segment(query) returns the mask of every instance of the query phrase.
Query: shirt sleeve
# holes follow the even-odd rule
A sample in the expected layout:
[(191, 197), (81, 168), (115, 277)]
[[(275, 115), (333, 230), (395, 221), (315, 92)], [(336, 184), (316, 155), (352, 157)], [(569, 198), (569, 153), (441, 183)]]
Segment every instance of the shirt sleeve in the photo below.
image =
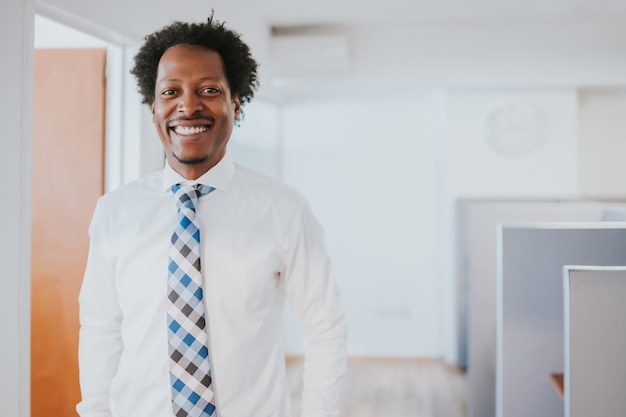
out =
[(97, 206), (89, 229), (90, 245), (86, 268), (79, 296), (79, 311), (80, 327), (78, 352), (81, 399), (76, 408), (80, 417), (111, 417), (109, 402), (109, 388), (112, 380), (117, 371), (122, 347), (120, 327), (122, 315), (118, 303), (114, 283), (114, 271), (107, 262), (105, 239), (106, 235), (101, 216), (101, 201)]
[(285, 290), (288, 303), (305, 328), (306, 337), (303, 382), (302, 417), (334, 417), (338, 415), (341, 387), (346, 370), (346, 317), (342, 301), (336, 285), (333, 268), (325, 248), (323, 231), (307, 205), (294, 226), (294, 243), (287, 261), (285, 276)]

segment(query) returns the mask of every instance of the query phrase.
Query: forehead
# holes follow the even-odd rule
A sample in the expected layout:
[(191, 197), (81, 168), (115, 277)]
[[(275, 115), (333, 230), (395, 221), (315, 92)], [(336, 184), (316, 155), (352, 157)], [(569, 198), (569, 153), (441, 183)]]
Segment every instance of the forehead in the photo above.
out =
[(160, 58), (157, 69), (157, 83), (164, 80), (173, 77), (177, 79), (181, 77), (205, 78), (207, 77), (220, 79), (225, 78), (222, 58), (216, 51), (197, 45), (177, 44), (167, 49)]

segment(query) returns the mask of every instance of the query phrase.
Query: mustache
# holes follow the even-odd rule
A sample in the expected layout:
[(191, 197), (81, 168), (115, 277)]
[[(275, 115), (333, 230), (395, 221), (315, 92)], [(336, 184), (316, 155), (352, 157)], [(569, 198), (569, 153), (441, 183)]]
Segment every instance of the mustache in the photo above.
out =
[(173, 119), (168, 120), (167, 125), (168, 127), (174, 125), (181, 123), (179, 122), (200, 121), (204, 123), (202, 124), (213, 124), (214, 120), (212, 117), (198, 115), (196, 116), (180, 116)]

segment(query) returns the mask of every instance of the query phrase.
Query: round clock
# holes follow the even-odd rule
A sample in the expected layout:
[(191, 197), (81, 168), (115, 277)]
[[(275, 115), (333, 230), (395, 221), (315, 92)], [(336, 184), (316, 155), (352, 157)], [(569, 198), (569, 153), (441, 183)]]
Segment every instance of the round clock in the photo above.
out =
[(539, 141), (539, 119), (534, 109), (526, 103), (522, 102), (514, 102), (499, 107), (493, 110), (486, 121), (485, 130), (486, 139), (491, 148), (498, 154), (508, 156), (514, 156), (522, 154), (532, 149)]

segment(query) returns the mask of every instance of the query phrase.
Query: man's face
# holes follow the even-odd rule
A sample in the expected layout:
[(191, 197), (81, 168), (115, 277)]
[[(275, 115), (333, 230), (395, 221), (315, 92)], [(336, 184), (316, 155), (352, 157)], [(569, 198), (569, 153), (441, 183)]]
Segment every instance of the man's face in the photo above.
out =
[(164, 147), (168, 162), (173, 169), (188, 179), (196, 179), (220, 161), (225, 154), (228, 141), (232, 132), (235, 118), (239, 117), (240, 105), (240, 97), (231, 97), (230, 87), (224, 73), (222, 58), (217, 52), (195, 45), (178, 44), (166, 50), (159, 61), (155, 89), (155, 99), (152, 105), (153, 121)]

